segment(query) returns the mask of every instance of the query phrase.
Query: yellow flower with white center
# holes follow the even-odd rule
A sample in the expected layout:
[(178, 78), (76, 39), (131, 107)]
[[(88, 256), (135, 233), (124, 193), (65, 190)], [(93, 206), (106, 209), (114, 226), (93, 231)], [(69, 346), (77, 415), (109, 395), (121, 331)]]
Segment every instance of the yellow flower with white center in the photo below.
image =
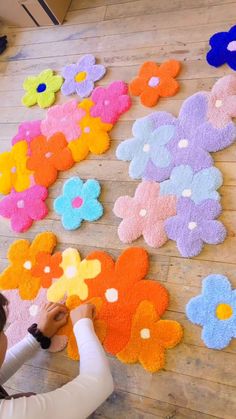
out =
[(22, 141), (15, 144), (9, 152), (4, 152), (0, 154), (0, 194), (9, 194), (13, 187), (17, 192), (21, 192), (29, 188), (30, 184), (30, 176), (33, 172), (27, 169), (26, 165), (28, 157), (27, 156), (28, 146), (26, 141)]
[(52, 302), (57, 302), (61, 300), (66, 296), (70, 296), (74, 295), (78, 296), (81, 300), (85, 300), (88, 296), (88, 287), (86, 283), (85, 284), (85, 279), (91, 279), (97, 276), (101, 271), (101, 265), (100, 261), (96, 260), (85, 260), (81, 261), (80, 254), (76, 249), (72, 248), (67, 248), (62, 254), (62, 262), (60, 266), (63, 268), (64, 272), (63, 276), (56, 281), (51, 286), (48, 290), (47, 295), (48, 300)]

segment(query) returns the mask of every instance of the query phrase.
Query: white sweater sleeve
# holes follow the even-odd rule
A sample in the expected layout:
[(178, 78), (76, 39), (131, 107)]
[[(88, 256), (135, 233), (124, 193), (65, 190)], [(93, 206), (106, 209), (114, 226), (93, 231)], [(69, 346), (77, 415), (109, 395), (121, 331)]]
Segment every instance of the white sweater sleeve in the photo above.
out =
[(1, 419), (47, 419), (53, 417), (60, 419), (83, 419), (88, 417), (113, 392), (113, 380), (110, 372), (109, 365), (102, 347), (94, 331), (93, 324), (90, 319), (80, 319), (73, 328), (80, 351), (80, 373), (78, 377), (61, 388), (49, 393), (33, 396), (28, 398), (24, 397), (17, 399), (3, 400), (0, 406), (0, 415)]
[(39, 343), (35, 339), (32, 335), (28, 334), (25, 338), (8, 350), (6, 356), (5, 360), (0, 370), (0, 385), (3, 385), (21, 366), (35, 354), (40, 347)]

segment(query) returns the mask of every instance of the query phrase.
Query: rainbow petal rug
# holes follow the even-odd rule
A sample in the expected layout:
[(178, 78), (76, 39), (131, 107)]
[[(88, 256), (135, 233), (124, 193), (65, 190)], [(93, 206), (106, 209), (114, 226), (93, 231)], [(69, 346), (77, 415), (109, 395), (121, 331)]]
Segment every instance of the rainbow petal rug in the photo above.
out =
[[(169, 301), (168, 293), (165, 287), (155, 280), (145, 279), (149, 266), (147, 252), (141, 248), (129, 248), (123, 251), (116, 262), (106, 252), (98, 251), (89, 254), (85, 259), (81, 260), (78, 250), (70, 247), (62, 252), (53, 253), (56, 243), (56, 237), (53, 233), (45, 232), (36, 236), (32, 243), (26, 240), (17, 240), (10, 247), (8, 251), (9, 266), (0, 275), (0, 288), (10, 301), (10, 313), (9, 318), (10, 326), (7, 333), (9, 337), (10, 344), (17, 342), (24, 336), (25, 331), (29, 325), (37, 320), (41, 303), (46, 300), (54, 302), (64, 300), (69, 310), (73, 309), (83, 303), (90, 301), (96, 306), (95, 330), (106, 351), (125, 363), (139, 363), (148, 371), (153, 373), (164, 367), (165, 363), (166, 350), (174, 347), (181, 341), (183, 333), (182, 327), (178, 322), (161, 318), (168, 307)], [(79, 353), (73, 333), (73, 329), (70, 319), (65, 327), (61, 329), (52, 341), (50, 350), (54, 352), (61, 350), (67, 345), (68, 355), (73, 359), (79, 359)]]

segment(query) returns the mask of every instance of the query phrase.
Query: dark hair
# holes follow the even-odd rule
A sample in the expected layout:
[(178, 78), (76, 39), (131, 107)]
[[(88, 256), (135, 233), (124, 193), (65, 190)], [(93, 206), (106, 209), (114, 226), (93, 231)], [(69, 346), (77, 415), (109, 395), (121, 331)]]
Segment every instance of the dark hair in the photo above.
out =
[(6, 324), (7, 318), (7, 311), (8, 301), (4, 295), (0, 293), (0, 332), (2, 332)]

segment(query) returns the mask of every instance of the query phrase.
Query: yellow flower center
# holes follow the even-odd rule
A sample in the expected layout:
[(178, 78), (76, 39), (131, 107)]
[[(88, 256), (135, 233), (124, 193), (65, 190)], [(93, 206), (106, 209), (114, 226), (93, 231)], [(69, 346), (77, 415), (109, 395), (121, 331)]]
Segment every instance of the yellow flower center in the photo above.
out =
[(218, 305), (216, 309), (216, 315), (219, 320), (225, 320), (229, 319), (232, 315), (233, 314), (233, 310), (231, 306), (228, 304), (222, 303)]
[(78, 84), (79, 83), (85, 80), (87, 76), (87, 73), (84, 71), (77, 73), (77, 75), (75, 76), (75, 80)]

